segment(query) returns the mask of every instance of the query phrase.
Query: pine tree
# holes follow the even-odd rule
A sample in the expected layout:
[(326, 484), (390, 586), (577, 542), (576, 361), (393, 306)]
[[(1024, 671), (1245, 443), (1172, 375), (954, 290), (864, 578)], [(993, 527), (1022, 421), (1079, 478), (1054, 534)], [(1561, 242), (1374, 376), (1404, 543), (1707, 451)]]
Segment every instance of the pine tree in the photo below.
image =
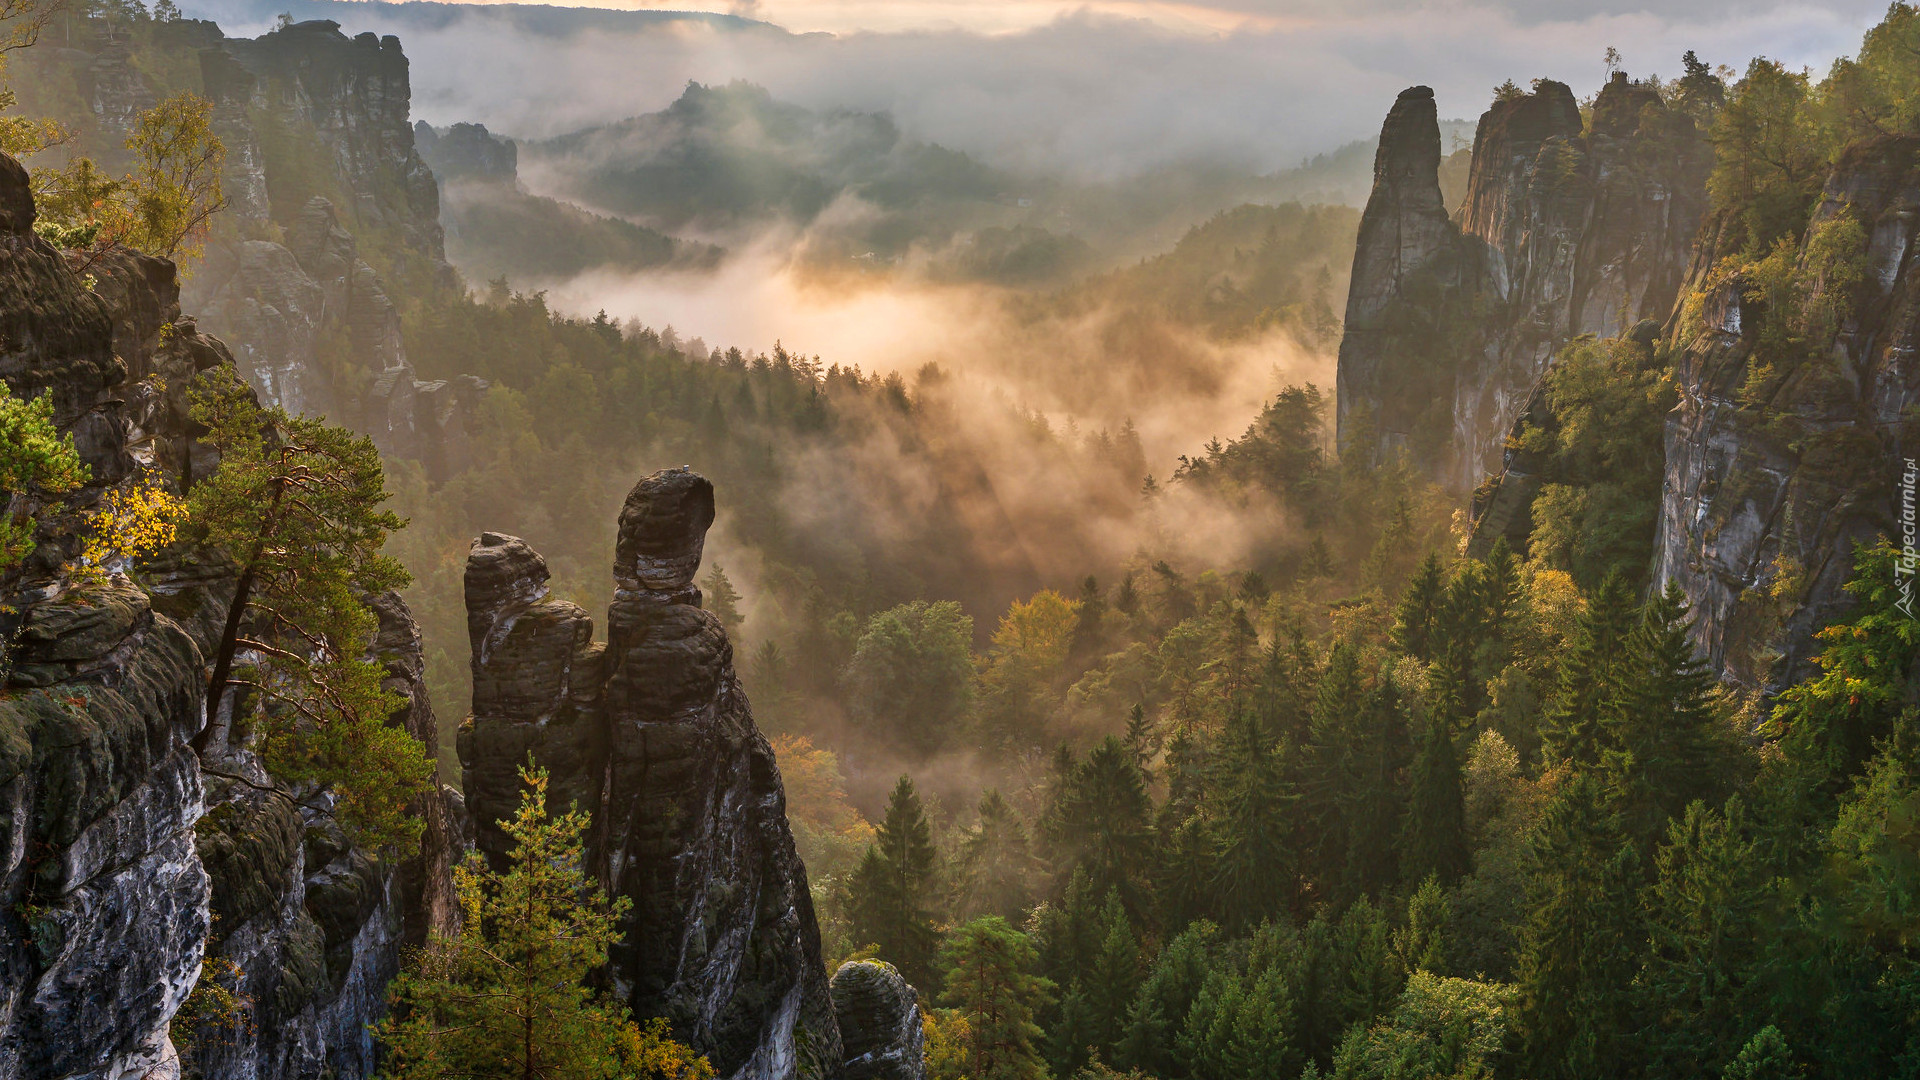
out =
[(235, 589), (211, 657), (203, 726), (192, 744), (204, 756), (229, 727), (233, 710), (248, 699), (257, 705), (268, 765), (280, 779), (332, 787), (341, 824), (366, 843), (402, 846), (417, 837), (421, 823), (404, 809), (429, 783), (434, 768), (416, 739), (387, 723), (403, 702), (383, 685), (385, 669), (366, 658), (377, 624), (361, 597), (406, 586), (408, 573), (381, 548), (406, 522), (379, 507), (388, 498), (378, 452), (369, 439), (318, 421), (260, 407), (244, 385), (203, 382), (194, 393), (193, 417), (209, 429), (204, 439), (222, 452), (218, 470), (190, 491), (188, 537), (229, 556), (237, 567)]
[(957, 1009), (967, 1022), (965, 1062), (969, 1080), (1047, 1080), (1047, 1069), (1034, 1044), (1043, 1033), (1033, 1021), (1035, 1010), (1050, 998), (1053, 984), (1031, 973), (1037, 956), (1028, 938), (997, 917), (988, 916), (963, 924), (950, 934), (940, 954), (946, 973), (943, 999)]
[(588, 987), (587, 978), (606, 964), (608, 948), (620, 939), (619, 921), (632, 903), (627, 896), (608, 902), (581, 865), (581, 839), (590, 823), (577, 809), (554, 819), (548, 815), (546, 771), (522, 769), (525, 789), (517, 815), (502, 826), (513, 844), (504, 873), (491, 870), (475, 855), (455, 873), (463, 924), (457, 938), (434, 937), (412, 970), (402, 974), (391, 987), (395, 1008), (376, 1030), (388, 1053), (386, 1077), (396, 1080), (612, 1080), (617, 1076), (655, 1080), (710, 1080), (715, 1075), (708, 1062), (667, 1038), (665, 1021), (636, 1026), (624, 1007)]
[(929, 904), (937, 862), (930, 828), (911, 778), (902, 775), (893, 790), (886, 814), (877, 831), (875, 843), (868, 849), (850, 884), (850, 907), (856, 941), (877, 946), (881, 957), (891, 962), (917, 987), (930, 988), (937, 973), (934, 964), (938, 938)]

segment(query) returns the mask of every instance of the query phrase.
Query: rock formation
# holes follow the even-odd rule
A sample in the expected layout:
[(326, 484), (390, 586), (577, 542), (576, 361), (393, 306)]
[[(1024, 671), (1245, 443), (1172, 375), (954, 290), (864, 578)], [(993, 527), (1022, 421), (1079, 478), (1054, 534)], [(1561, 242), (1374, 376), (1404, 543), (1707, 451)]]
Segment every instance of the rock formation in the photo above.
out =
[(1732, 682), (1774, 691), (1810, 673), (1814, 632), (1846, 607), (1852, 544), (1882, 534), (1897, 538), (1903, 462), (1920, 454), (1920, 359), (1920, 271), (1914, 252), (1920, 205), (1920, 138), (1888, 136), (1851, 145), (1834, 166), (1807, 234), (1845, 215), (1861, 226), (1866, 274), (1848, 314), (1826, 339), (1811, 343), (1806, 358), (1766, 379), (1751, 380), (1754, 347), (1767, 312), (1738, 279), (1716, 276), (1714, 268), (1733, 246), (1716, 223), (1703, 232), (1684, 300), (1670, 327), (1681, 401), (1666, 430), (1666, 476), (1656, 549), (1656, 584), (1678, 583), (1697, 617), (1696, 639), (1716, 669)]
[(918, 1018), (910, 986), (863, 970), (850, 974), (845, 995), (828, 985), (806, 875), (789, 832), (779, 771), (735, 675), (731, 642), (693, 583), (714, 511), (712, 484), (687, 469), (657, 472), (634, 487), (620, 516), (607, 642), (594, 643), (591, 620), (578, 606), (548, 597), (545, 561), (518, 538), (488, 532), (473, 542), (465, 588), (473, 653), (474, 709), (459, 738), (466, 798), (477, 827), (477, 848), (498, 859), (505, 844), (497, 825), (519, 801), (515, 770), (530, 754), (550, 771), (555, 796), (593, 810), (589, 863), (612, 893), (633, 899), (623, 941), (611, 954), (611, 982), (639, 1015), (671, 1017), (677, 1033), (710, 1057), (721, 1076), (745, 1080), (840, 1074), (844, 1055), (834, 1002), (844, 995), (858, 1014), (856, 1055), (863, 1059), (902, 1059), (903, 1072), (862, 1065), (848, 1076), (918, 1076)]
[(835, 974), (830, 986), (846, 1059), (842, 1080), (920, 1080), (924, 1073), (924, 1029), (914, 988), (888, 963), (869, 960), (844, 963)]
[(1910, 256), (1920, 195), (1915, 139), (1894, 135), (1856, 144), (1834, 166), (1807, 235), (1845, 216), (1860, 224), (1867, 274), (1845, 320), (1790, 368), (1756, 381), (1752, 361), (1766, 310), (1741, 280), (1716, 270), (1740, 245), (1725, 222), (1708, 217), (1704, 187), (1711, 153), (1690, 122), (1666, 109), (1654, 90), (1616, 75), (1598, 96), (1586, 124), (1566, 86), (1543, 80), (1532, 93), (1497, 102), (1480, 119), (1467, 194), (1446, 229), (1436, 215), (1433, 167), (1438, 147), (1430, 95), (1420, 87), (1403, 93), (1384, 126), (1373, 193), (1361, 231), (1340, 362), (1341, 439), (1409, 447), (1454, 489), (1463, 491), (1493, 473), (1475, 499), (1475, 554), (1502, 536), (1523, 547), (1537, 478), (1523, 451), (1502, 445), (1529, 412), (1541, 423), (1540, 381), (1558, 347), (1579, 334), (1631, 335), (1673, 357), (1680, 402), (1668, 421), (1653, 586), (1678, 583), (1693, 607), (1697, 648), (1723, 680), (1773, 692), (1810, 672), (1814, 632), (1843, 609), (1853, 542), (1894, 531), (1901, 467), (1920, 440), (1911, 404), (1920, 398), (1920, 277)]
[[(223, 183), (233, 194), (238, 237), (212, 242), (190, 298), (209, 329), (231, 344), (243, 373), (263, 398), (292, 412), (324, 414), (370, 435), (391, 456), (422, 461), (431, 477), (448, 476), (467, 455), (466, 422), (488, 384), (478, 378), (420, 381), (406, 355), (397, 308), (373, 262), (438, 288), (449, 284), (435, 177), (414, 146), (407, 61), (396, 38), (346, 37), (332, 21), (302, 22), (256, 39), (225, 40), (201, 53), (202, 78), (215, 108), (216, 128), (232, 150)], [(277, 141), (263, 150), (260, 130), (275, 132)]]
[[(401, 941), (451, 917), (446, 869), (459, 826), (438, 803), (424, 807), (430, 840), (421, 855), (396, 872), (349, 847), (323, 816), (302, 807), (241, 748), (204, 763), (188, 745), (202, 721), (206, 666), (234, 588), (229, 567), (186, 549), (169, 550), (144, 569), (139, 585), (122, 576), (77, 581), (63, 569), (80, 546), (80, 514), (144, 469), (178, 488), (218, 466), (215, 451), (195, 441), (187, 397), (196, 376), (237, 379), (227, 350), (181, 315), (172, 263), (113, 251), (90, 263), (91, 288), (31, 229), (34, 213), (25, 171), (0, 154), (0, 375), (16, 397), (51, 393), (57, 425), (71, 432), (93, 480), (41, 523), (34, 554), (0, 579), (0, 632), (10, 643), (0, 681), (0, 1080), (64, 1076), (135, 1078), (179, 1064), (168, 1025), (201, 974), (204, 951), (234, 965), (251, 1023), (191, 1049), (191, 1063), (206, 1078), (366, 1077), (374, 1064), (366, 1024), (381, 1015)], [(417, 631), (397, 597), (379, 597), (376, 653), (411, 706), (397, 721), (431, 743), (433, 721), (421, 682)], [(25, 493), (2, 493), (10, 511), (40, 512)]]
[(1580, 334), (1615, 335), (1650, 317), (1663, 321), (1672, 309), (1704, 210), (1710, 148), (1686, 117), (1667, 110), (1654, 90), (1617, 74), (1596, 97), (1591, 128), (1584, 128), (1578, 107), (1565, 84), (1542, 80), (1533, 92), (1497, 101), (1479, 120), (1465, 200), (1450, 218), (1439, 203), (1439, 138), (1431, 92), (1420, 86), (1402, 93), (1383, 127), (1371, 195), (1359, 235), (1339, 364), (1340, 439), (1344, 447), (1357, 438), (1386, 452), (1404, 448), (1453, 490), (1465, 492), (1501, 468), (1502, 445), (1559, 347)]

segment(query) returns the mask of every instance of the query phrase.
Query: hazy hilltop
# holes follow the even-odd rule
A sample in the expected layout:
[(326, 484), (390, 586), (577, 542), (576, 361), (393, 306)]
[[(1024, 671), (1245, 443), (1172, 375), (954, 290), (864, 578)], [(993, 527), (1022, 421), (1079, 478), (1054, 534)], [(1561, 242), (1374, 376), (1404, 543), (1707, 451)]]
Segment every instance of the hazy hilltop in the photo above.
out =
[(1372, 182), (1373, 139), (1355, 142), (1286, 170), (1264, 176), (1249, 168), (1205, 160), (1157, 168), (1117, 181), (1090, 184), (1055, 175), (995, 168), (966, 153), (913, 138), (888, 114), (841, 109), (814, 110), (778, 100), (763, 87), (738, 81), (720, 87), (691, 83), (668, 109), (550, 139), (520, 142), (520, 174), (534, 190), (673, 234), (711, 236), (738, 246), (752, 233), (778, 224), (804, 230), (800, 248), (811, 260), (928, 261), (938, 276), (1019, 285), (1052, 284), (1121, 259), (1163, 251), (1193, 224), (1237, 205), (1294, 202), (1360, 205)]

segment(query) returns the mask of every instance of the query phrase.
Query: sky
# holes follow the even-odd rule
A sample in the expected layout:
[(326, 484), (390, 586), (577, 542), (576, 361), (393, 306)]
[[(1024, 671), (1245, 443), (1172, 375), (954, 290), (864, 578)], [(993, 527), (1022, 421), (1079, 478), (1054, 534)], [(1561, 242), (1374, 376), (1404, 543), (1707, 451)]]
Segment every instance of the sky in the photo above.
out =
[[(1102, 180), (1198, 157), (1278, 169), (1375, 132), (1398, 91), (1414, 83), (1434, 86), (1442, 117), (1476, 118), (1500, 82), (1552, 76), (1588, 94), (1606, 77), (1601, 54), (1615, 45), (1633, 75), (1676, 75), (1685, 49), (1738, 69), (1757, 54), (1822, 71), (1835, 55), (1856, 51), (1861, 35), (1885, 10), (1884, 0), (1714, 0), (1662, 4), (1636, 0), (1453, 0), (1425, 4), (1406, 0), (1087, 0), (687, 0), (675, 7), (749, 16), (791, 31), (746, 31), (706, 21), (657, 21), (625, 31), (600, 28), (536, 39), (508, 31), (483, 7), (432, 23), (370, 8), (365, 18), (329, 13), (348, 30), (398, 33), (413, 63), (414, 112), (432, 122), (478, 121), (512, 136), (541, 137), (663, 108), (692, 80), (710, 84), (745, 78), (798, 105), (891, 112), (910, 135), (978, 155), (996, 164)], [(217, 16), (232, 34), (263, 30), (267, 0), (196, 0), (182, 6)]]

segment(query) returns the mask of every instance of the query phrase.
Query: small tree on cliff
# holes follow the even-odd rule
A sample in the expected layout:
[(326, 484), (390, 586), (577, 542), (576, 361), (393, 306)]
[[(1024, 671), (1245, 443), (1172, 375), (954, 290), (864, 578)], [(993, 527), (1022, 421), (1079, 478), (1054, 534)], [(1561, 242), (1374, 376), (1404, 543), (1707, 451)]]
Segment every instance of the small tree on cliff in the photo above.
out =
[(581, 867), (582, 840), (589, 818), (575, 809), (555, 819), (547, 813), (547, 772), (522, 768), (525, 790), (515, 819), (499, 823), (513, 843), (506, 872), (493, 872), (476, 853), (455, 874), (464, 926), (456, 938), (434, 937), (414, 968), (393, 983), (394, 1010), (377, 1031), (389, 1050), (387, 1080), (710, 1080), (715, 1073), (706, 1060), (668, 1038), (666, 1021), (655, 1019), (642, 1029), (622, 1007), (584, 985), (588, 974), (605, 965), (609, 946), (621, 937), (617, 922), (632, 903), (626, 896), (609, 902)]
[(195, 393), (194, 418), (210, 429), (204, 439), (222, 451), (220, 469), (189, 492), (190, 538), (224, 553), (235, 564), (236, 589), (211, 661), (205, 724), (193, 744), (203, 757), (228, 726), (252, 722), (268, 765), (277, 777), (329, 789), (342, 825), (369, 844), (404, 844), (416, 838), (421, 824), (404, 809), (433, 776), (423, 749), (405, 730), (387, 724), (402, 700), (382, 685), (383, 669), (366, 657), (377, 622), (360, 597), (406, 585), (405, 569), (380, 552), (388, 534), (405, 523), (380, 507), (387, 497), (379, 457), (370, 440), (318, 421), (260, 407), (243, 385), (202, 383)]

